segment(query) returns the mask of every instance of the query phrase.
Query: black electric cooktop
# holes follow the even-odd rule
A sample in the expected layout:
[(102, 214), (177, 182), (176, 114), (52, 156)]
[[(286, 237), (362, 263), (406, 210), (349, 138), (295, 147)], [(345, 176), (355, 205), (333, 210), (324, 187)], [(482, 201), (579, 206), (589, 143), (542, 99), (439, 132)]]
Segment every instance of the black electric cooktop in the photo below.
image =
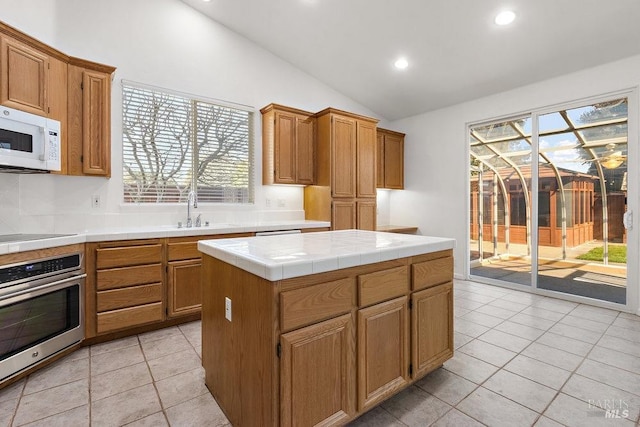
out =
[(0, 235), (0, 243), (8, 243), (22, 241), (26, 241), (46, 239), (60, 237), (71, 236), (74, 234), (30, 234), (27, 233), (23, 234), (16, 234)]

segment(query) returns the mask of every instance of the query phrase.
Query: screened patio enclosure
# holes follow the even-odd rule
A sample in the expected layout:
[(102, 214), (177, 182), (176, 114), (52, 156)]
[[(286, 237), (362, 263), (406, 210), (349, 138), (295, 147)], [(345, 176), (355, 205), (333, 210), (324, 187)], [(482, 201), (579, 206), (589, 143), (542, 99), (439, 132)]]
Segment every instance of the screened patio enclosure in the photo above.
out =
[[(540, 115), (528, 115), (490, 124), (477, 125), (470, 128), (470, 274), (530, 286), (532, 281), (532, 245), (536, 245), (537, 260), (533, 265), (536, 269), (537, 287), (625, 304), (626, 298), (626, 232), (623, 222), (627, 193), (627, 99), (623, 98)], [(537, 153), (537, 165), (531, 164)]]

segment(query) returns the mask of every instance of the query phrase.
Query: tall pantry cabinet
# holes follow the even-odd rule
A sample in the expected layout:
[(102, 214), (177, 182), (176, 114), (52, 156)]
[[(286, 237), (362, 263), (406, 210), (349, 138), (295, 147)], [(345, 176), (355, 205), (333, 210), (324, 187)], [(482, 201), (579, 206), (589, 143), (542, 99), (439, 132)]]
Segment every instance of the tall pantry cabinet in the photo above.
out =
[(375, 230), (376, 224), (376, 152), (377, 148), (376, 125), (379, 120), (329, 108), (316, 114), (317, 137), (316, 160), (316, 185), (305, 187), (304, 200), (306, 219), (331, 221), (333, 230), (354, 229)]

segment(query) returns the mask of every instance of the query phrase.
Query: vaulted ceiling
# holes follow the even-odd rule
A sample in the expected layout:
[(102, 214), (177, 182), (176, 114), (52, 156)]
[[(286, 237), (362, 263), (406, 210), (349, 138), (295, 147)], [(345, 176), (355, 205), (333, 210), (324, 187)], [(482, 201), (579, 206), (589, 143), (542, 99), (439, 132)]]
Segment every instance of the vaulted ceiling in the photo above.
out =
[[(640, 1), (634, 0), (274, 0), (182, 0), (216, 21), (249, 39), (388, 120), (403, 118), (488, 95), (640, 53)], [(516, 21), (502, 28), (494, 23), (494, 16), (504, 8), (516, 12)], [(410, 64), (405, 70), (397, 70), (392, 64), (402, 55)]]

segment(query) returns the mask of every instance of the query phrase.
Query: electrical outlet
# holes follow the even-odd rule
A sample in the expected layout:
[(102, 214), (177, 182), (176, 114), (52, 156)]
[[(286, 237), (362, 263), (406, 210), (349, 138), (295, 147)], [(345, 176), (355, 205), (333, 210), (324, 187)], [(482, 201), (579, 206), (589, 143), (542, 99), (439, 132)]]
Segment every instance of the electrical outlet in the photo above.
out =
[(286, 202), (285, 199), (278, 199), (277, 202), (278, 203), (278, 207), (283, 208), (286, 206)]
[(92, 208), (99, 208), (100, 206), (100, 196), (98, 195), (93, 195), (91, 199)]
[(271, 206), (271, 199), (267, 198), (265, 201), (265, 206), (268, 208), (272, 207)]
[(225, 318), (229, 321), (231, 322), (232, 318), (232, 306), (231, 299), (227, 297), (225, 297)]

